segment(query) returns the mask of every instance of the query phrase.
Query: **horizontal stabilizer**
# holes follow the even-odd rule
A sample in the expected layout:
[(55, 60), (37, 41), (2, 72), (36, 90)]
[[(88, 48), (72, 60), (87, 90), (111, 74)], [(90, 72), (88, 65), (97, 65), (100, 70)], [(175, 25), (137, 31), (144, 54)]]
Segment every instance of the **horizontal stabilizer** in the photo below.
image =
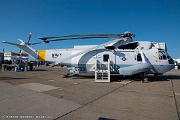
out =
[(4, 43), (13, 45), (20, 46), (24, 46), (22, 45), (10, 42), (5, 41), (1, 41)]

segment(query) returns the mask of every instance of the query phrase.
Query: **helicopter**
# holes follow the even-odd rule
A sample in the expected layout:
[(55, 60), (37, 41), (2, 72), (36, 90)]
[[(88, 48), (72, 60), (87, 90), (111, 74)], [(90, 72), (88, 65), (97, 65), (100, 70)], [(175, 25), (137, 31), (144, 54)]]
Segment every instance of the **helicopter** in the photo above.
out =
[(45, 37), (39, 38), (45, 43), (66, 40), (88, 39), (97, 38), (110, 38), (110, 40), (106, 42), (99, 45), (88, 45), (74, 46), (74, 48), (68, 49), (62, 49), (36, 50), (29, 45), (38, 44), (40, 43), (30, 43), (30, 36), (27, 43), (21, 40), (21, 43), (19, 44), (3, 41), (3, 43), (14, 45), (18, 47), (26, 52), (31, 56), (41, 61), (45, 61), (52, 62), (56, 65), (60, 65), (67, 66), (68, 72), (66, 77), (77, 74), (86, 73), (95, 75), (95, 79), (99, 77), (98, 73), (101, 73), (101, 77), (103, 80), (103, 73), (108, 75), (108, 83), (110, 80), (110, 74), (118, 74), (123, 76), (136, 75), (138, 74), (142, 76), (142, 80), (147, 83), (148, 78), (144, 77), (148, 74), (161, 75), (164, 73), (169, 71), (174, 68), (174, 61), (167, 52), (166, 42), (165, 44), (164, 42), (160, 43), (147, 41), (133, 41), (132, 38), (135, 37), (135, 34), (129, 32), (125, 32), (122, 34), (89, 34), (75, 35), (59, 36)]

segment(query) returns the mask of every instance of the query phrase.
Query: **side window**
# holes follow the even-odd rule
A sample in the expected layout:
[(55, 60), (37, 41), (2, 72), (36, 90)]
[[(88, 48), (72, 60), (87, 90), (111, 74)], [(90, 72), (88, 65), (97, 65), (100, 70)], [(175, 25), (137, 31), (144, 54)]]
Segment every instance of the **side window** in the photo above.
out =
[(158, 52), (159, 56), (159, 60), (163, 60), (167, 59), (166, 52), (163, 50), (159, 50)]
[(142, 58), (140, 53), (138, 53), (137, 56), (137, 61), (142, 61)]
[(104, 54), (103, 56), (103, 60), (104, 62), (108, 62), (109, 56), (108, 54)]
[(129, 43), (125, 45), (122, 45), (117, 48), (121, 49), (134, 49), (138, 47), (139, 45), (139, 43), (137, 42), (132, 42), (134, 43)]

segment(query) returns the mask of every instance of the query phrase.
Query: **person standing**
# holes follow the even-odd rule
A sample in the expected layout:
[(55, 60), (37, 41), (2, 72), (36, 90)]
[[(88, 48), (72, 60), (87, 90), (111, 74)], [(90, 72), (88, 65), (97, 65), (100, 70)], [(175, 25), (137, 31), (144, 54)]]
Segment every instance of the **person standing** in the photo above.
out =
[(1, 62), (0, 65), (0, 71), (1, 73), (2, 66)]

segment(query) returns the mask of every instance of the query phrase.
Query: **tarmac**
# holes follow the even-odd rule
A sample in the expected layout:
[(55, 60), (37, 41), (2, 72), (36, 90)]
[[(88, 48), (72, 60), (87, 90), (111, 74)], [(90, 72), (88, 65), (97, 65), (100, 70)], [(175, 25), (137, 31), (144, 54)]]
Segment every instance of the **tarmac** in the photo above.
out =
[(79, 120), (180, 120), (180, 70), (173, 70), (168, 72), (161, 76), (146, 76), (153, 82), (147, 83), (142, 83), (138, 77), (133, 80), (130, 79), (130, 77), (125, 77), (125, 79), (120, 76), (112, 76), (113, 79), (111, 83), (96, 83), (93, 76), (84, 75), (76, 76), (68, 78), (62, 78), (68, 71), (64, 68), (54, 67), (54, 68), (42, 66), (41, 67), (37, 67), (32, 71), (22, 72), (18, 72), (6, 71), (2, 70), (0, 73), (0, 119), (17, 120)]

